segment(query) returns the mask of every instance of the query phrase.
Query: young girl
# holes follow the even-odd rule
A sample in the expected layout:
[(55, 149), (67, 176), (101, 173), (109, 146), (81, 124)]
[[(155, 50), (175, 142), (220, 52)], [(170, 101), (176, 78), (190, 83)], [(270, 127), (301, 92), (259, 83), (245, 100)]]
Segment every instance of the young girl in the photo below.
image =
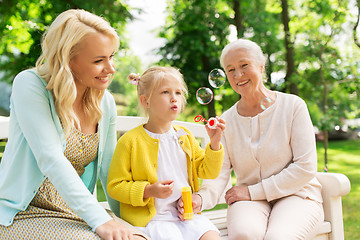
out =
[(219, 123), (216, 129), (206, 129), (211, 141), (204, 151), (189, 130), (180, 126), (172, 125), (172, 121), (176, 119), (186, 101), (187, 90), (186, 85), (180, 72), (172, 67), (154, 67), (149, 69), (140, 77), (134, 79), (137, 85), (138, 95), (140, 103), (145, 110), (149, 117), (147, 123), (139, 126), (129, 131), (120, 138), (117, 144), (110, 167), (107, 187), (110, 196), (120, 202), (120, 214), (123, 219), (145, 231), (153, 239), (184, 239), (189, 240), (220, 239), (219, 232), (211, 222), (203, 216), (196, 214), (193, 219), (184, 221), (178, 217), (177, 208), (177, 203), (181, 196), (181, 188), (190, 185), (193, 192), (199, 191), (199, 178), (213, 179), (217, 177), (221, 168), (223, 159), (223, 149), (220, 141), (225, 125), (224, 120), (218, 118)]

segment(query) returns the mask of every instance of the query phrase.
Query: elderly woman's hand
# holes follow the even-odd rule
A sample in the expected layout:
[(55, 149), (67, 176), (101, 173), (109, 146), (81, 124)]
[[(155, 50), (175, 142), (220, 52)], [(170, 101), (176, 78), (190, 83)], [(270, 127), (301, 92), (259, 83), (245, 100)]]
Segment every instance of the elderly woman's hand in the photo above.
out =
[(249, 190), (247, 186), (241, 185), (243, 186), (234, 186), (227, 191), (225, 195), (225, 200), (228, 205), (230, 205), (235, 202), (240, 201), (247, 201), (251, 200), (251, 198)]

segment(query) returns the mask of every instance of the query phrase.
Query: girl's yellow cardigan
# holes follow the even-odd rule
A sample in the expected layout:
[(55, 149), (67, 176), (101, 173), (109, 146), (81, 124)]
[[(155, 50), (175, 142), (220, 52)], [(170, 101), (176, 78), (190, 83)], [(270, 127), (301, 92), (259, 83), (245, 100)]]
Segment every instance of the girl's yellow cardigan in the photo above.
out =
[[(107, 187), (109, 195), (120, 202), (120, 217), (135, 226), (145, 227), (151, 219), (155, 216), (156, 212), (154, 198), (143, 199), (144, 190), (146, 185), (152, 184), (158, 182), (157, 173), (157, 164), (159, 145), (159, 139), (151, 138), (144, 129), (143, 124), (124, 134), (118, 141), (109, 170)], [(208, 143), (205, 150), (201, 148), (198, 142), (189, 130), (180, 126), (174, 126), (176, 131), (182, 128), (189, 134), (179, 137), (179, 143), (186, 154), (187, 162), (187, 170), (191, 187), (193, 192), (197, 192), (199, 188), (199, 182), (198, 178), (213, 179), (219, 175), (222, 165), (224, 153), (223, 147), (218, 151), (212, 151)]]

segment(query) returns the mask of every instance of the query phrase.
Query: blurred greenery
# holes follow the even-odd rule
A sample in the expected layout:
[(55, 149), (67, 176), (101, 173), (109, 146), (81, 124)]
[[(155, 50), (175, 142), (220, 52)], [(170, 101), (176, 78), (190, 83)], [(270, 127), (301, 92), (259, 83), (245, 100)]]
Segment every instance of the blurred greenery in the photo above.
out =
[[(329, 172), (336, 172), (345, 174), (350, 179), (351, 187), (350, 193), (342, 198), (345, 239), (348, 240), (356, 240), (360, 239), (360, 146), (360, 140), (354, 140), (352, 141), (330, 141), (328, 153), (329, 159)], [(324, 148), (322, 142), (317, 142), (318, 162), (318, 171), (324, 170), (323, 157)]]

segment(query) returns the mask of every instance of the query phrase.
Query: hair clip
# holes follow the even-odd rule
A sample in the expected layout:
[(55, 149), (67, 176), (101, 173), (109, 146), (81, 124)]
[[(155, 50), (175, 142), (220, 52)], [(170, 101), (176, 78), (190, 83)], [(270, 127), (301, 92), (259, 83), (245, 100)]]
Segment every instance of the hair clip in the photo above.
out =
[(138, 85), (138, 83), (140, 80), (140, 75), (139, 73), (135, 74), (136, 73), (130, 73), (128, 77), (129, 80), (132, 85)]

